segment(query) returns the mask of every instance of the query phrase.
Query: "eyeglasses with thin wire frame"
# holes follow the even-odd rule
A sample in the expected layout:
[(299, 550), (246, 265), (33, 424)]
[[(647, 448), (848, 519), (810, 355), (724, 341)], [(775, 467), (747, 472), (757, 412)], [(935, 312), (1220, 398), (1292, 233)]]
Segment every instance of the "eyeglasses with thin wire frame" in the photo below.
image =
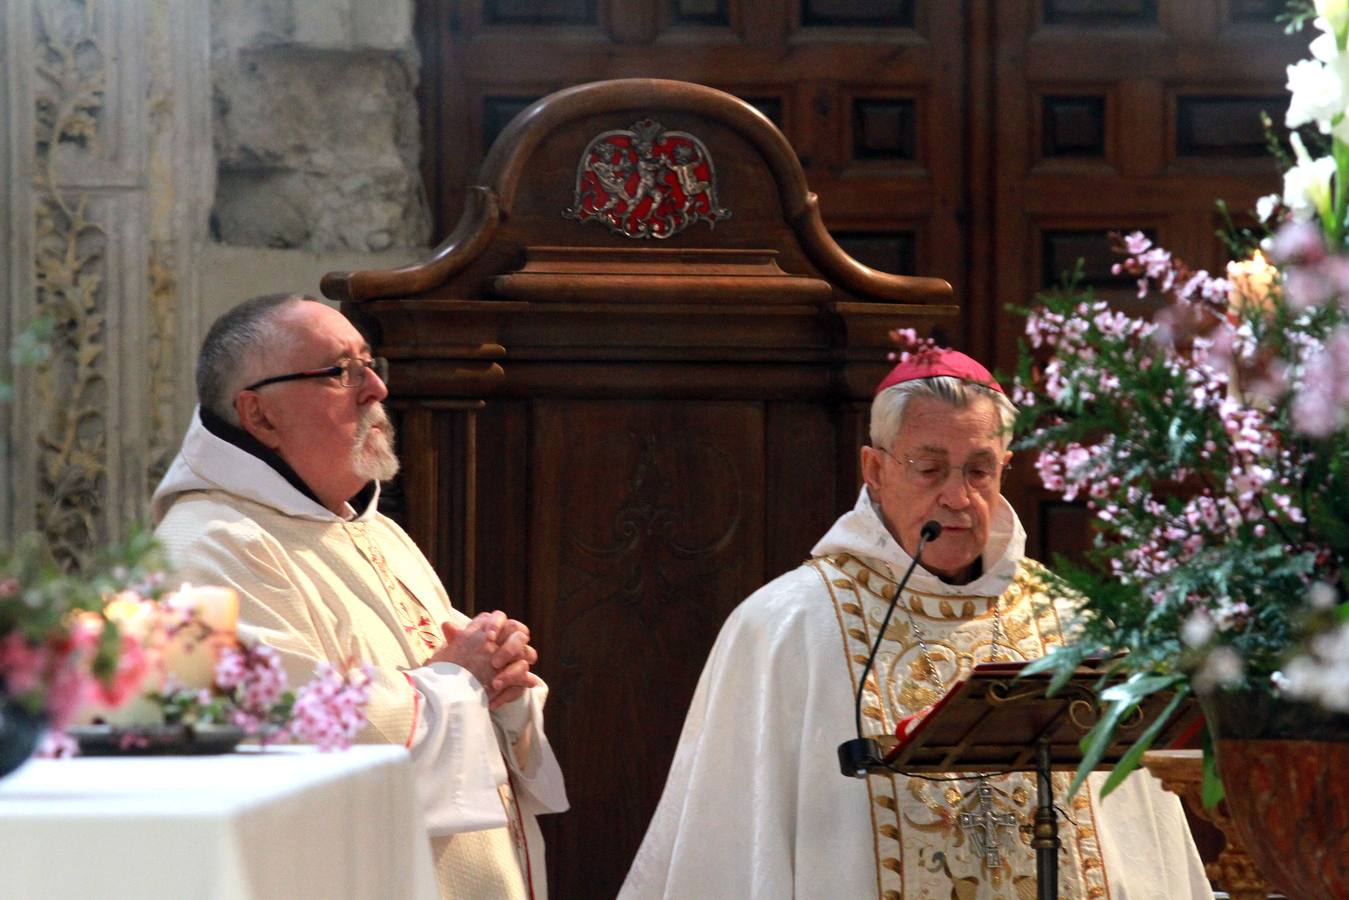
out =
[[(901, 465), (908, 481), (916, 486), (930, 488), (945, 484), (953, 468), (947, 459), (935, 456), (899, 457), (882, 448), (875, 448)], [(996, 484), (1001, 473), (1009, 467), (992, 458), (979, 458), (966, 463), (959, 468), (965, 484), (973, 490), (983, 491)]]
[(356, 358), (347, 358), (331, 366), (265, 378), (245, 387), (244, 390), (255, 390), (266, 385), (297, 380), (317, 378), (337, 378), (343, 387), (359, 387), (365, 383), (368, 372), (373, 371), (383, 383), (388, 381), (388, 360), (382, 357), (375, 357), (368, 360)]

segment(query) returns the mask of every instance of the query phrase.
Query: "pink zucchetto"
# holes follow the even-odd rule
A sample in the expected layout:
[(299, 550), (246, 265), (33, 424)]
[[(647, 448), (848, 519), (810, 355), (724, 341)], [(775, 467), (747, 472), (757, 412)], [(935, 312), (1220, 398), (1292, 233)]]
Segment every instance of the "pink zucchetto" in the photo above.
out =
[(942, 348), (933, 348), (914, 353), (905, 353), (900, 356), (900, 361), (882, 380), (875, 390), (876, 394), (896, 384), (930, 377), (949, 376), (985, 386), (1000, 393), (1006, 393), (985, 367), (967, 355), (958, 351)]

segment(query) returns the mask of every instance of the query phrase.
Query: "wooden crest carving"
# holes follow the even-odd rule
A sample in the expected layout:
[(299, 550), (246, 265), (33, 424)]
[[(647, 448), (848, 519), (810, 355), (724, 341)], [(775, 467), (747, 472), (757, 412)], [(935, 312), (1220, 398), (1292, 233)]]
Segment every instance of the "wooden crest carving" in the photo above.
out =
[(631, 129), (605, 131), (589, 141), (578, 166), (573, 206), (564, 210), (562, 217), (582, 222), (596, 219), (611, 231), (629, 238), (669, 238), (697, 221), (707, 221), (710, 227), (731, 215), (730, 210), (717, 205), (715, 171), (710, 154), (700, 139), (684, 131), (667, 131), (660, 123), (648, 118), (635, 122)]

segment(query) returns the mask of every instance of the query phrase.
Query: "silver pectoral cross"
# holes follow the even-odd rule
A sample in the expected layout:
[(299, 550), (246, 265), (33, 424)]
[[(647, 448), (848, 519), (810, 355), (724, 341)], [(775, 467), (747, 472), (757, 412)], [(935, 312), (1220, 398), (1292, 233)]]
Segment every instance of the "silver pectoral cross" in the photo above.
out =
[(970, 841), (973, 852), (990, 868), (999, 868), (1002, 864), (1002, 847), (1005, 835), (1002, 829), (1016, 827), (1017, 821), (1013, 814), (996, 812), (993, 805), (993, 786), (981, 777), (974, 792), (976, 799), (972, 810), (960, 813), (958, 817), (959, 825)]

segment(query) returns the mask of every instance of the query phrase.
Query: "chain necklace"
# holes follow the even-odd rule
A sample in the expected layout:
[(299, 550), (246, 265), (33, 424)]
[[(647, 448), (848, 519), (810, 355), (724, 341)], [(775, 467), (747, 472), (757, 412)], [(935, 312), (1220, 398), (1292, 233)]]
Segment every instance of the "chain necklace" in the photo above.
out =
[[(923, 630), (919, 625), (913, 613), (912, 604), (906, 604), (904, 608), (920, 650), (920, 655), (925, 665), (929, 679), (939, 695), (945, 691), (945, 686), (938, 673)], [(1004, 657), (999, 651), (999, 646), (1008, 647), (1000, 607), (1002, 598), (996, 597), (992, 599), (993, 627), (989, 652), (989, 662), (996, 661)]]
[[(1016, 827), (1017, 821), (1014, 815), (995, 813), (993, 805), (993, 789), (987, 776), (975, 777), (975, 787), (961, 798), (975, 796), (978, 801), (973, 812), (959, 812), (958, 823), (969, 839), (972, 851), (992, 870), (1003, 866), (1003, 828)], [(905, 604), (905, 611), (919, 648), (928, 678), (940, 697), (946, 690), (938, 672), (924, 632), (920, 627), (910, 604)], [(994, 597), (992, 601), (993, 627), (989, 652), (989, 662), (996, 661), (1002, 657), (998, 646), (1008, 647), (1001, 611), (1001, 597)], [(889, 572), (890, 580), (894, 583), (893, 572)]]

